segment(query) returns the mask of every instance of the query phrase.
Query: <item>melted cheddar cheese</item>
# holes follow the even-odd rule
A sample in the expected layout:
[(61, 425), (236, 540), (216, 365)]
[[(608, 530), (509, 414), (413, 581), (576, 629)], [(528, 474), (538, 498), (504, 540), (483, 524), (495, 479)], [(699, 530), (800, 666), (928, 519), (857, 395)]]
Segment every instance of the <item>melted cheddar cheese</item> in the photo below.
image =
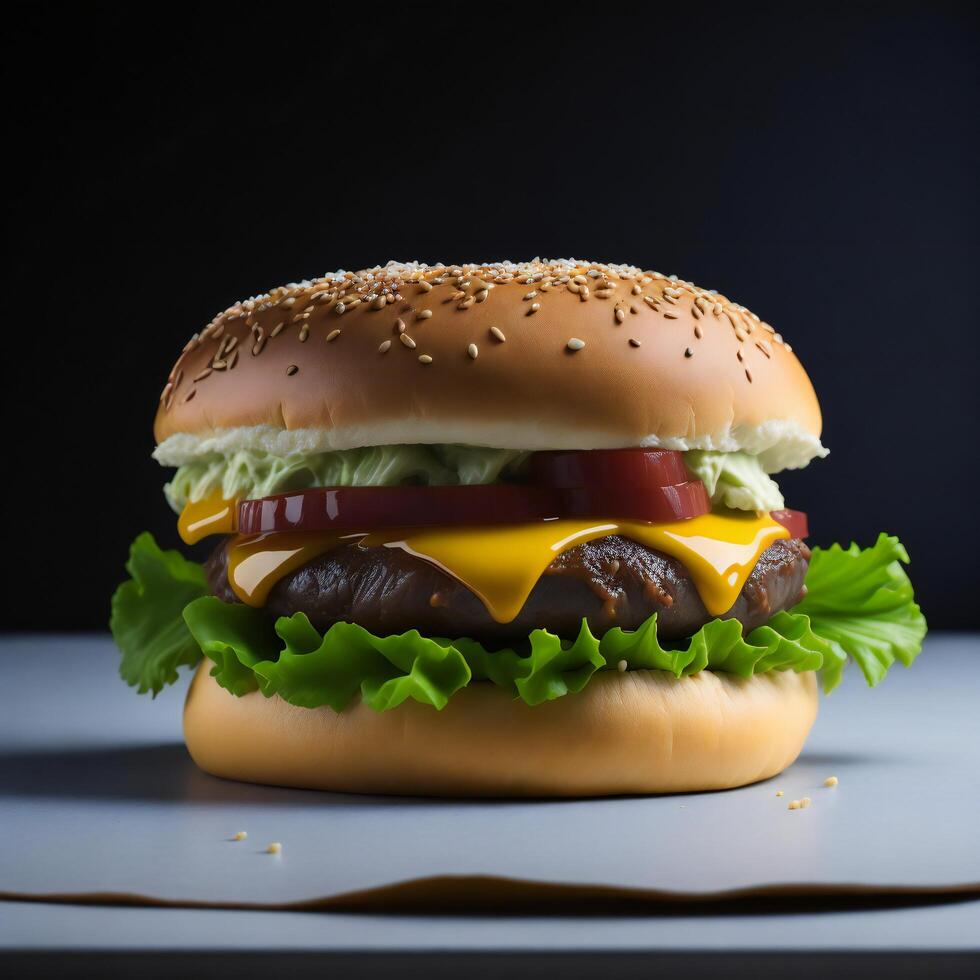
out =
[[(284, 532), (232, 538), (228, 546), (228, 574), (231, 587), (240, 600), (255, 607), (263, 606), (273, 585), (283, 577), (343, 543), (358, 539), (363, 547), (398, 547), (441, 568), (479, 597), (495, 620), (505, 624), (516, 617), (539, 578), (557, 555), (576, 546), (607, 535), (618, 534), (679, 560), (690, 573), (709, 615), (718, 616), (730, 609), (762, 553), (777, 539), (789, 537), (789, 531), (768, 515), (720, 513), (664, 524), (616, 520), (562, 519), (512, 525), (391, 529), (367, 534), (331, 532)], [(212, 499), (187, 506), (178, 521), (181, 538), (191, 544), (210, 534), (234, 532), (235, 502)]]
[(235, 532), (235, 525), (237, 501), (212, 496), (200, 501), (186, 504), (178, 518), (178, 534), (187, 545), (194, 544), (208, 536), (216, 534), (230, 534)]
[(788, 530), (768, 516), (711, 514), (661, 525), (636, 521), (556, 520), (530, 524), (476, 527), (426, 528), (376, 532), (362, 539), (363, 546), (399, 547), (437, 565), (480, 597), (494, 620), (505, 624), (516, 617), (539, 578), (559, 553), (597, 538), (617, 534), (678, 559), (690, 573), (709, 615), (716, 616), (730, 609), (760, 556), (775, 540), (789, 536)]

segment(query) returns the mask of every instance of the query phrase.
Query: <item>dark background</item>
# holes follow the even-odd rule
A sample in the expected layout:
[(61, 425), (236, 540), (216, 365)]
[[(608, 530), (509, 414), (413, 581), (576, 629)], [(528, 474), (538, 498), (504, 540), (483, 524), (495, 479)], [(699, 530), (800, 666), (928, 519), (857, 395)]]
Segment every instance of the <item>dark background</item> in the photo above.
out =
[(288, 280), (400, 258), (453, 261), (569, 255), (639, 264), (717, 288), (759, 313), (787, 336), (811, 374), (823, 404), (829, 458), (780, 479), (790, 505), (809, 511), (814, 542), (872, 541), (880, 529), (899, 533), (908, 546), (920, 599), (933, 627), (978, 627), (975, 479), (977, 401), (980, 31), (968, 5), (795, 5), (624, 9), (610, 5), (496, 6), (467, 17), (442, 7), (319, 6), (306, 13), (268, 4), (262, 14), (90, 5), (76, 12), (38, 3), (7, 8), (2, 60), (9, 257), (3, 319), (2, 429), (11, 450), (1, 485), (8, 588), (3, 627), (11, 629), (103, 629), (130, 539), (147, 527), (168, 547), (177, 543), (174, 520), (159, 492), (165, 475), (149, 457), (156, 396), (183, 341), (230, 302)]

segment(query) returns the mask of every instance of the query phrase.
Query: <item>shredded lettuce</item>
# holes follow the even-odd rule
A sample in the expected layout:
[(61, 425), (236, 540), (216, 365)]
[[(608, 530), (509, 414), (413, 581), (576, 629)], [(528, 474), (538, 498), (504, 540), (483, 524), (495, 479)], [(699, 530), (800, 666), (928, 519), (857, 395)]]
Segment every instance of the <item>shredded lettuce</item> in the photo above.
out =
[(629, 669), (665, 670), (679, 678), (709, 669), (748, 677), (773, 670), (820, 671), (827, 693), (840, 682), (848, 657), (857, 663), (871, 686), (879, 682), (896, 658), (908, 667), (919, 653), (926, 626), (901, 563), (909, 559), (898, 539), (882, 535), (871, 549), (814, 548), (805, 601), (745, 636), (736, 620), (712, 620), (683, 645), (659, 642), (655, 615), (633, 632), (615, 628), (596, 639), (584, 621), (576, 639), (566, 641), (545, 630), (534, 630), (522, 645), (491, 651), (473, 639), (425, 637), (415, 631), (379, 638), (356, 624), (338, 623), (321, 635), (302, 612), (273, 621), (264, 611), (207, 596), (200, 568), (173, 552), (162, 552), (147, 533), (134, 542), (128, 568), (133, 577), (115, 593), (111, 626), (123, 654), (121, 676), (141, 691), (155, 691), (176, 679), (176, 667), (195, 664), (204, 653), (213, 663), (211, 673), (220, 685), (237, 696), (256, 690), (306, 708), (326, 705), (339, 712), (358, 696), (377, 711), (388, 710), (409, 699), (440, 709), (470, 681), (489, 681), (531, 705), (581, 691), (597, 670), (614, 669), (624, 659)]
[[(178, 512), (187, 504), (219, 492), (225, 499), (265, 497), (272, 494), (325, 486), (390, 486), (412, 483), (425, 485), (488, 484), (519, 474), (529, 452), (457, 445), (390, 445), (330, 452), (276, 456), (262, 451), (242, 450), (226, 456), (213, 454), (180, 466), (163, 490), (172, 508)], [(785, 505), (777, 484), (766, 474), (758, 457), (744, 452), (696, 451), (685, 452), (685, 463), (692, 473), (703, 481), (714, 504), (737, 509), (755, 511), (780, 509)]]
[(427, 485), (482, 484), (492, 483), (518, 470), (529, 454), (525, 452), (458, 445), (391, 445), (281, 457), (258, 451), (239, 451), (227, 456), (214, 455), (180, 466), (163, 491), (173, 510), (179, 512), (187, 502), (197, 501), (219, 491), (224, 498), (257, 498), (279, 493), (325, 486), (392, 486), (409, 483)]
[(685, 464), (692, 473), (704, 483), (713, 504), (741, 510), (760, 511), (778, 510), (784, 508), (784, 499), (776, 482), (766, 473), (758, 457), (744, 452), (724, 452), (693, 450), (685, 453)]

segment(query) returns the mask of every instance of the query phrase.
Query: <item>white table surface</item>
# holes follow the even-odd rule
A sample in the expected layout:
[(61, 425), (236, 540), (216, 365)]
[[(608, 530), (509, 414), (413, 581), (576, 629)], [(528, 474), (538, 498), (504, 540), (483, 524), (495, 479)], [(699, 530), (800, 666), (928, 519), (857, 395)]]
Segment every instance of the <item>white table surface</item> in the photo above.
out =
[[(878, 875), (871, 885), (964, 886), (980, 882), (980, 644), (974, 636), (932, 636), (919, 662), (908, 672), (897, 667), (877, 691), (866, 691), (856, 672), (826, 701), (802, 760), (777, 780), (729, 793), (626, 800), (483, 804), (335, 796), (253, 787), (217, 780), (198, 772), (181, 748), (179, 722), (184, 684), (152, 701), (135, 695), (115, 677), (115, 657), (108, 639), (99, 637), (10, 637), (0, 640), (0, 893), (135, 892), (173, 900), (221, 895), (272, 902), (291, 901), (412, 876), (420, 869), (452, 874), (507, 872), (517, 831), (533, 853), (517, 854), (536, 880), (609, 883), (693, 894), (722, 891), (750, 866), (737, 858), (723, 874), (705, 865), (704, 857), (731, 851), (803, 856), (782, 879), (773, 865), (756, 876), (758, 885), (795, 881), (802, 872), (839, 867), (842, 850), (859, 870)], [(733, 952), (970, 953), (980, 950), (980, 901), (974, 896), (802, 902), (784, 899), (700, 906), (636, 906), (624, 914), (400, 914), (129, 907), (8, 901), (0, 903), (0, 952), (83, 953), (302, 951), (334, 957), (349, 954), (616, 953), (654, 955)], [(689, 861), (651, 860), (642, 827), (668, 828)], [(487, 818), (503, 829), (488, 850), (466, 828)], [(330, 882), (324, 882), (318, 847), (307, 846), (325, 834), (333, 841)], [(785, 801), (806, 791), (815, 804), (803, 813), (785, 811)], [(284, 840), (280, 859), (261, 853), (267, 838)], [(836, 791), (818, 786), (831, 771), (842, 780)], [(226, 840), (238, 828), (250, 831), (247, 843)], [(725, 837), (726, 851), (714, 850), (709, 837)]]

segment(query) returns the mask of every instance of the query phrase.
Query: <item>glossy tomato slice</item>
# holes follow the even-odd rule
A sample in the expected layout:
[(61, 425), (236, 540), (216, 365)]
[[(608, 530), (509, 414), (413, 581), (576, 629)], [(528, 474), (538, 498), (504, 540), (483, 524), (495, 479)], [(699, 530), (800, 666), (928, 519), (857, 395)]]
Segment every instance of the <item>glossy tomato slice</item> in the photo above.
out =
[(533, 454), (530, 461), (533, 483), (561, 488), (573, 488), (668, 487), (687, 483), (693, 479), (684, 463), (682, 452), (656, 449), (615, 449), (579, 451), (546, 451)]
[(385, 527), (475, 525), (530, 522), (563, 517), (587, 517), (667, 522), (699, 516), (711, 509), (707, 493), (700, 481), (689, 481), (675, 486), (644, 488), (630, 486), (565, 490), (549, 487), (508, 484), (432, 487), (372, 487), (320, 488), (245, 501), (238, 506), (238, 532), (245, 535), (292, 530), (312, 531), (335, 530), (367, 532)]
[(558, 517), (561, 512), (561, 495), (554, 489), (510, 484), (467, 486), (418, 486), (318, 488), (241, 502), (238, 511), (238, 532), (247, 535), (276, 531), (297, 530), (311, 531), (330, 530), (370, 531), (385, 527), (512, 523), (530, 522)]
[(802, 539), (808, 537), (808, 522), (806, 513), (800, 511), (785, 509), (770, 512), (771, 517), (788, 529), (792, 538), (798, 538)]
[(642, 486), (626, 483), (616, 486), (595, 486), (565, 489), (561, 491), (563, 502), (562, 517), (592, 517), (608, 519), (629, 519), (659, 523), (666, 523), (699, 516), (709, 512), (711, 508), (710, 500), (702, 481), (689, 481), (670, 486)]

